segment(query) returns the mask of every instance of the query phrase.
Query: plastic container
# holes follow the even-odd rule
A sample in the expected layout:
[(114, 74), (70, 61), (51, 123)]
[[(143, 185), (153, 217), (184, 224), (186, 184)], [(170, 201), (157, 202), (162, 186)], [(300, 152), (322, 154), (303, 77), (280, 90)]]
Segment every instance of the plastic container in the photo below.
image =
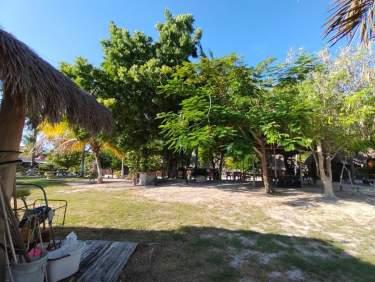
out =
[(140, 173), (139, 184), (139, 185), (144, 186), (153, 185), (155, 181), (155, 175), (154, 175), (147, 173)]
[(28, 263), (14, 264), (11, 265), (11, 270), (13, 278), (15, 282), (43, 282), (47, 272), (46, 269), (48, 256), (47, 258), (47, 253), (43, 253), (41, 257), (35, 259)]
[(64, 254), (59, 249), (49, 252), (48, 257), (48, 263), (47, 267), (48, 279), (49, 282), (53, 282), (61, 280), (66, 278), (76, 273), (79, 269), (80, 260), (83, 249), (85, 245), (83, 242), (77, 241), (74, 249), (70, 250), (69, 252)]

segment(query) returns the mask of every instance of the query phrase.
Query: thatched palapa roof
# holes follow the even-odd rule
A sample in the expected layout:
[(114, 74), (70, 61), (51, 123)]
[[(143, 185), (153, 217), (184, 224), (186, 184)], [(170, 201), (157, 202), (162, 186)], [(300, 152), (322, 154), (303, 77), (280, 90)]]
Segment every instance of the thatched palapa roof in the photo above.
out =
[(112, 117), (110, 112), (103, 106), (99, 104), (93, 96), (81, 90), (67, 77), (41, 58), (26, 45), (4, 30), (0, 29), (0, 79), (3, 83), (3, 87), (4, 95), (10, 95), (14, 97), (14, 101), (21, 101), (28, 117), (37, 120), (46, 119), (52, 123), (57, 122), (65, 116), (70, 123), (76, 124), (84, 128), (93, 133), (97, 133), (102, 132), (107, 133), (111, 130), (112, 122)]

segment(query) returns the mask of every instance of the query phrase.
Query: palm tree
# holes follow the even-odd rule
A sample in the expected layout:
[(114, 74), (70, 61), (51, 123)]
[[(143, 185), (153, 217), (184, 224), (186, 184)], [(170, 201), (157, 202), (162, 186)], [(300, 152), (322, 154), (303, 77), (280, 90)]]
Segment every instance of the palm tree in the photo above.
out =
[[(101, 170), (100, 153), (104, 150), (109, 151), (119, 159), (125, 158), (123, 152), (110, 142), (106, 140), (103, 136), (97, 135), (92, 135), (78, 128), (74, 128), (66, 121), (64, 121), (53, 125), (45, 122), (40, 125), (39, 128), (43, 134), (48, 140), (52, 141), (57, 149), (63, 152), (82, 152), (82, 157), (83, 159), (86, 151), (86, 146), (89, 145), (94, 157), (97, 170), (97, 183), (103, 183), (103, 178)], [(83, 169), (82, 164), (83, 160), (81, 160), (81, 170)]]
[(326, 28), (325, 32), (325, 36), (331, 35), (329, 42), (333, 45), (337, 43), (341, 39), (345, 37), (349, 37), (350, 43), (360, 31), (360, 39), (363, 44), (369, 47), (374, 36), (375, 26), (374, 27), (375, 7), (375, 0), (335, 0), (335, 4), (331, 10), (331, 15), (325, 24)]
[(22, 140), (23, 146), (22, 151), (22, 155), (30, 157), (31, 161), (31, 169), (33, 170), (35, 163), (35, 158), (43, 152), (44, 140), (41, 138), (37, 138), (41, 136), (39, 136), (39, 132), (38, 128), (32, 120), (27, 120), (26, 123), (27, 132), (23, 135)]
[(23, 150), (22, 154), (26, 156), (29, 156), (31, 160), (31, 168), (32, 170), (35, 164), (35, 159), (38, 154), (41, 153), (42, 148), (41, 143), (37, 141), (38, 130), (34, 129), (29, 133), (23, 136)]

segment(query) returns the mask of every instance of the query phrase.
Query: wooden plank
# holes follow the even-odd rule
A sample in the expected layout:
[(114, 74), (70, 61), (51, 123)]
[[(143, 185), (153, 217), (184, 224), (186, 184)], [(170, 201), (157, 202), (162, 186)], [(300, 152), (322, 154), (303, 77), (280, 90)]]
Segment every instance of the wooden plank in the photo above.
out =
[(134, 251), (137, 245), (136, 243), (126, 242), (96, 241), (87, 241), (87, 245), (85, 249), (81, 260), (80, 269), (74, 277), (79, 281), (117, 281), (118, 278), (127, 261)]
[(93, 241), (85, 241), (86, 246), (84, 248), (82, 252), (79, 270), (78, 271), (74, 276), (78, 278), (79, 277), (83, 275), (92, 264), (94, 264), (98, 257), (102, 256), (106, 249), (110, 246), (111, 242), (107, 241), (95, 240), (91, 240)]

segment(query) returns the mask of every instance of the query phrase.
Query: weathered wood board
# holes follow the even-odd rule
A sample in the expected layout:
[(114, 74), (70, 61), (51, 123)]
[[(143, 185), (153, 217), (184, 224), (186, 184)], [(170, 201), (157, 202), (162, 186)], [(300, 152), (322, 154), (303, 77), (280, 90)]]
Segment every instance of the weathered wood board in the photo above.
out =
[(86, 282), (104, 282), (117, 281), (120, 274), (133, 252), (135, 251), (137, 244), (130, 242), (120, 242), (97, 240), (85, 241), (86, 245), (82, 252), (79, 270), (73, 277), (70, 277), (69, 281)]

